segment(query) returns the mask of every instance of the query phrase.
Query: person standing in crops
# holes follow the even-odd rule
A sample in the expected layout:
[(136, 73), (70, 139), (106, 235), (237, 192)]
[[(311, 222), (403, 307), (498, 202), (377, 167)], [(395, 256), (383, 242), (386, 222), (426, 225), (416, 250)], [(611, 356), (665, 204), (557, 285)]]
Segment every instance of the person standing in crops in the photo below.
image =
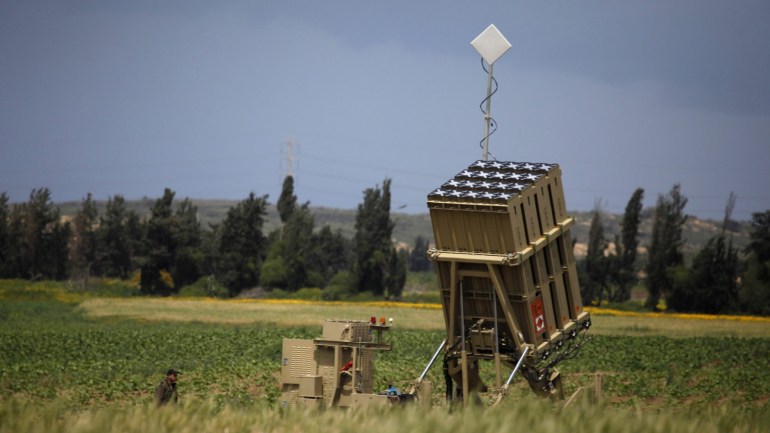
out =
[(178, 401), (178, 396), (176, 388), (178, 372), (177, 370), (172, 368), (167, 371), (166, 377), (158, 386), (155, 393), (155, 402), (158, 407), (163, 406), (169, 403), (176, 404)]

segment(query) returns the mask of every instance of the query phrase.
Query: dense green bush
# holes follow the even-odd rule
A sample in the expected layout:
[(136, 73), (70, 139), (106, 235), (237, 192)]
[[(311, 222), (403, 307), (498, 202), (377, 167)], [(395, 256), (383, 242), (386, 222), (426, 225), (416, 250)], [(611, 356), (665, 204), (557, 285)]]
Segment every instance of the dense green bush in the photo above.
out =
[(229, 297), (229, 293), (227, 288), (219, 282), (212, 276), (206, 276), (198, 279), (195, 283), (181, 288), (178, 296), (183, 297), (202, 297), (225, 298)]

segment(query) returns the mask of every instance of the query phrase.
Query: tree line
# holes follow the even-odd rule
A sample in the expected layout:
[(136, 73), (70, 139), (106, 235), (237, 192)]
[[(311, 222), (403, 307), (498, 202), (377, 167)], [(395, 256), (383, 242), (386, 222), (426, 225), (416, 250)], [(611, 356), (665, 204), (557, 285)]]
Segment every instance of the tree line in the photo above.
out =
[(750, 243), (742, 252), (733, 246), (730, 219), (736, 196), (731, 193), (719, 233), (710, 238), (689, 265), (685, 264), (683, 252), (684, 241), (682, 231), (688, 217), (684, 211), (688, 199), (682, 194), (680, 184), (675, 184), (668, 193), (659, 195), (654, 209), (652, 231), (647, 253), (646, 265), (641, 267), (637, 256), (639, 251), (639, 227), (641, 220), (644, 191), (641, 187), (633, 193), (626, 206), (619, 234), (613, 239), (612, 248), (604, 233), (601, 208), (597, 203), (592, 215), (586, 257), (577, 264), (584, 303), (625, 302), (631, 298), (631, 290), (642, 279), (647, 292), (645, 307), (652, 310), (659, 309), (663, 298), (667, 308), (675, 311), (717, 314), (742, 313), (770, 315), (770, 210), (753, 214), (751, 222)]
[(127, 208), (125, 199), (120, 194), (109, 198), (103, 215), (99, 215), (92, 194), (87, 194), (71, 221), (62, 221), (60, 211), (52, 202), (50, 189), (34, 189), (25, 203), (10, 204), (6, 193), (0, 194), (0, 278), (71, 280), (86, 288), (90, 277), (108, 277), (134, 281), (144, 294), (170, 295), (189, 285), (200, 285), (209, 295), (235, 296), (243, 290), (258, 287), (293, 292), (306, 287), (322, 288), (326, 299), (338, 299), (369, 291), (375, 296), (400, 297), (405, 284), (407, 270), (428, 270), (430, 265), (424, 257), (428, 241), (418, 236), (416, 248), (424, 248), (419, 253), (395, 248), (392, 240), (393, 222), (390, 217), (390, 179), (364, 191), (362, 203), (358, 205), (355, 222), (355, 234), (351, 240), (326, 226), (317, 229), (308, 201), (300, 205), (294, 191), (294, 179), (289, 176), (284, 179), (281, 194), (276, 204), (281, 222), (280, 228), (266, 234), (268, 196), (252, 194), (229, 209), (221, 222), (202, 227), (198, 219), (196, 207), (189, 198), (175, 202), (175, 192), (167, 188), (149, 209), (149, 216), (142, 218)]
[[(426, 252), (430, 246), (429, 239), (418, 235), (411, 250), (397, 249), (392, 242), (393, 221), (390, 217), (390, 180), (365, 190), (355, 216), (355, 234), (350, 239), (326, 226), (317, 228), (308, 203), (298, 203), (291, 175), (285, 179), (276, 205), (282, 226), (266, 234), (268, 197), (252, 193), (229, 209), (221, 222), (202, 227), (198, 220), (196, 207), (189, 198), (175, 202), (175, 192), (167, 188), (149, 209), (149, 216), (142, 218), (128, 208), (121, 195), (110, 197), (101, 216), (90, 193), (70, 221), (63, 221), (47, 187), (31, 191), (28, 202), (10, 205), (7, 194), (0, 194), (0, 278), (71, 280), (86, 288), (90, 277), (115, 278), (134, 281), (143, 294), (169, 295), (188, 285), (199, 285), (208, 295), (235, 296), (243, 290), (258, 287), (293, 292), (306, 287), (322, 288), (325, 299), (342, 299), (363, 292), (399, 299), (405, 284), (407, 270), (418, 272), (433, 269)], [(627, 302), (634, 287), (643, 284), (647, 293), (645, 307), (658, 310), (661, 299), (669, 309), (689, 312), (770, 314), (770, 210), (752, 215), (749, 246), (740, 251), (732, 245), (730, 217), (736, 196), (730, 194), (721, 230), (706, 243), (689, 265), (684, 262), (682, 229), (688, 218), (684, 211), (688, 201), (677, 184), (666, 194), (659, 195), (653, 214), (652, 232), (644, 261), (640, 259), (639, 227), (642, 219), (644, 190), (638, 187), (627, 203), (618, 235), (609, 241), (605, 235), (600, 206), (595, 207), (591, 221), (586, 257), (577, 264), (582, 296), (585, 303)]]

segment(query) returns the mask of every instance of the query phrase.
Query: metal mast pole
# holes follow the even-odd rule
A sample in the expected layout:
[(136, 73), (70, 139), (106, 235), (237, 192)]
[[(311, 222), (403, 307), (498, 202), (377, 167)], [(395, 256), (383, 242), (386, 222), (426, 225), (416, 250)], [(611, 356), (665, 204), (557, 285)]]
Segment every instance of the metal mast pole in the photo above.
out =
[(484, 142), (482, 159), (485, 161), (488, 160), (489, 146), (489, 137), (491, 126), (491, 96), (492, 92), (493, 72), (493, 65), (489, 64), (488, 82), (486, 104), (485, 122), (484, 133)]

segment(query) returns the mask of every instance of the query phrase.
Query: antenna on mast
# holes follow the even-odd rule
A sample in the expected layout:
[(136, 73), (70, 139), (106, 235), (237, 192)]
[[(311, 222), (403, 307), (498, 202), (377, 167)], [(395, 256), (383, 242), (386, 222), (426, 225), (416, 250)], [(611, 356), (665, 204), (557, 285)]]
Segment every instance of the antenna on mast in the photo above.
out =
[[(493, 64), (506, 52), (511, 48), (511, 45), (494, 24), (491, 24), (470, 43), (482, 57), (482, 67), (485, 61), (488, 66), (488, 76), (487, 97), (482, 102), (482, 106), (486, 101), (486, 110), (482, 109), (484, 114), (485, 124), (483, 143), (483, 149), (482, 160), (488, 160), (489, 150), (489, 137), (491, 134), (490, 129), (493, 122), (491, 115), (491, 98), (492, 94), (497, 91), (497, 83), (493, 76)], [(495, 89), (493, 93), (492, 87), (493, 81), (495, 84)]]

